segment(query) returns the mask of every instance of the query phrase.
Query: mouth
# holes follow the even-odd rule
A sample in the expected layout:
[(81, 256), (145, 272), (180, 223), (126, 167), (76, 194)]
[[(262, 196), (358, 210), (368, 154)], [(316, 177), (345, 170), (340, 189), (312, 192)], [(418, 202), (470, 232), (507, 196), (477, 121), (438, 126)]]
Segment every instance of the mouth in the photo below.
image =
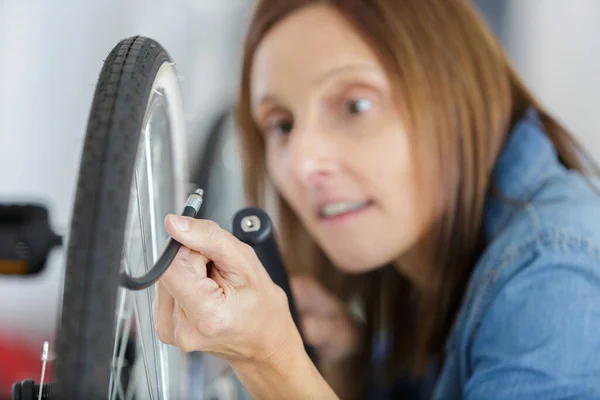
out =
[(365, 201), (345, 201), (333, 202), (325, 204), (318, 209), (318, 215), (320, 220), (325, 221), (339, 221), (363, 212), (369, 208), (373, 203), (370, 199)]

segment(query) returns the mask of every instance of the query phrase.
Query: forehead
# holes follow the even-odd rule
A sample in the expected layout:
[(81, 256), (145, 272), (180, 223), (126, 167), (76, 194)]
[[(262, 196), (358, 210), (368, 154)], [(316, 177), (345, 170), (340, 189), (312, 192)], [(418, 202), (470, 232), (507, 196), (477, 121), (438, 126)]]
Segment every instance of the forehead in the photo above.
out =
[(296, 11), (281, 21), (264, 37), (255, 54), (252, 68), (251, 81), (252, 98), (259, 98), (267, 92), (283, 85), (305, 87), (314, 83), (315, 79), (333, 69), (355, 64), (380, 66), (376, 55), (350, 23), (332, 7), (325, 5), (312, 5)]

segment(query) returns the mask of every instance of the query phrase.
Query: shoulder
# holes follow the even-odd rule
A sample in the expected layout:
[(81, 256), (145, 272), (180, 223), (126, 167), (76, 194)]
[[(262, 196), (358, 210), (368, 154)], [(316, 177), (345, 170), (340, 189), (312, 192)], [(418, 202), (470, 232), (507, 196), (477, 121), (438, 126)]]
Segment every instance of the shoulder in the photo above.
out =
[[(501, 228), (498, 233), (491, 238), (487, 248), (474, 269), (466, 296), (470, 313), (479, 316), (473, 319), (471, 328), (475, 330), (490, 305), (503, 290), (508, 290), (534, 274), (539, 274), (560, 279), (563, 283), (571, 277), (576, 280), (580, 275), (590, 276), (600, 291), (600, 188), (599, 182), (582, 177), (579, 173), (564, 170), (547, 177), (527, 203), (506, 206), (508, 210)], [(562, 276), (567, 265), (570, 272), (566, 276)]]
[(496, 193), (487, 196), (484, 214), (484, 230), (487, 246), (474, 268), (448, 343), (444, 367), (446, 382), (456, 382), (463, 398), (472, 399), (488, 398), (491, 392), (498, 398), (600, 398), (600, 357), (594, 356), (600, 353), (600, 226), (600, 180), (593, 178), (588, 179), (562, 165), (557, 150), (547, 136), (535, 115), (530, 112), (512, 131), (496, 163), (493, 175)]
[(473, 287), (472, 290), (485, 292), (491, 289), (497, 291), (504, 285), (527, 274), (538, 265), (544, 265), (547, 272), (551, 274), (551, 266), (569, 264), (586, 273), (600, 276), (600, 180), (582, 177), (579, 173), (563, 170), (559, 173), (549, 176), (528, 201), (521, 204), (507, 205), (508, 210), (502, 227), (497, 234), (492, 237), (485, 252), (477, 264), (473, 273), (473, 277), (483, 283), (482, 287)]
[(503, 390), (504, 386), (527, 385), (545, 399), (549, 393), (581, 394), (583, 389), (600, 391), (600, 379), (594, 386), (585, 381), (600, 376), (600, 359), (589, 354), (600, 354), (600, 243), (600, 195), (587, 180), (575, 173), (564, 171), (548, 178), (527, 203), (513, 210), (501, 231), (490, 243), (473, 274), (463, 311), (463, 319), (460, 339), (465, 346), (466, 393), (479, 393), (483, 390)]

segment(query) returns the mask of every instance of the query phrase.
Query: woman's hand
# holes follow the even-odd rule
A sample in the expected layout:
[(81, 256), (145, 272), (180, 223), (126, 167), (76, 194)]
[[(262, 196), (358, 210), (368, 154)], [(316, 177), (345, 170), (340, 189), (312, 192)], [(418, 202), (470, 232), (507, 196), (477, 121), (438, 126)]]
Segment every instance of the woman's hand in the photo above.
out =
[(204, 351), (231, 362), (254, 362), (276, 364), (289, 354), (297, 354), (302, 347), (302, 341), (292, 319), (285, 293), (272, 281), (251, 247), (243, 243), (211, 221), (169, 215), (165, 222), (168, 233), (183, 245), (174, 260), (157, 285), (157, 294), (153, 306), (155, 328), (161, 341), (175, 345), (185, 352)]
[(301, 326), (305, 341), (316, 349), (321, 366), (333, 365), (348, 358), (356, 350), (358, 343), (358, 329), (355, 322), (351, 319), (343, 303), (315, 280), (306, 276), (292, 277), (290, 284), (301, 320)]

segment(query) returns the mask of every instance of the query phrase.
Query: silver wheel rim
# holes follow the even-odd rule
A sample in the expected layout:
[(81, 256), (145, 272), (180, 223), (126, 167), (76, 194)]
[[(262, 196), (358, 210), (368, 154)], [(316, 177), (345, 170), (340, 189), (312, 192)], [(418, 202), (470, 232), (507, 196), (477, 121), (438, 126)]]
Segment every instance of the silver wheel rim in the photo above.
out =
[[(139, 276), (149, 270), (157, 259), (168, 236), (162, 222), (168, 213), (179, 213), (186, 197), (187, 169), (183, 115), (176, 74), (172, 64), (164, 63), (160, 68), (153, 84), (143, 123), (132, 182), (122, 258), (122, 268), (133, 276)], [(115, 334), (110, 382), (108, 392), (108, 399), (158, 399), (177, 399), (186, 397), (187, 377), (187, 357), (176, 348), (160, 342), (154, 330), (152, 311), (152, 301), (156, 292), (154, 286), (142, 291), (134, 292), (119, 288), (116, 313)], [(127, 346), (130, 342), (135, 343), (135, 362), (132, 366), (126, 362)]]

